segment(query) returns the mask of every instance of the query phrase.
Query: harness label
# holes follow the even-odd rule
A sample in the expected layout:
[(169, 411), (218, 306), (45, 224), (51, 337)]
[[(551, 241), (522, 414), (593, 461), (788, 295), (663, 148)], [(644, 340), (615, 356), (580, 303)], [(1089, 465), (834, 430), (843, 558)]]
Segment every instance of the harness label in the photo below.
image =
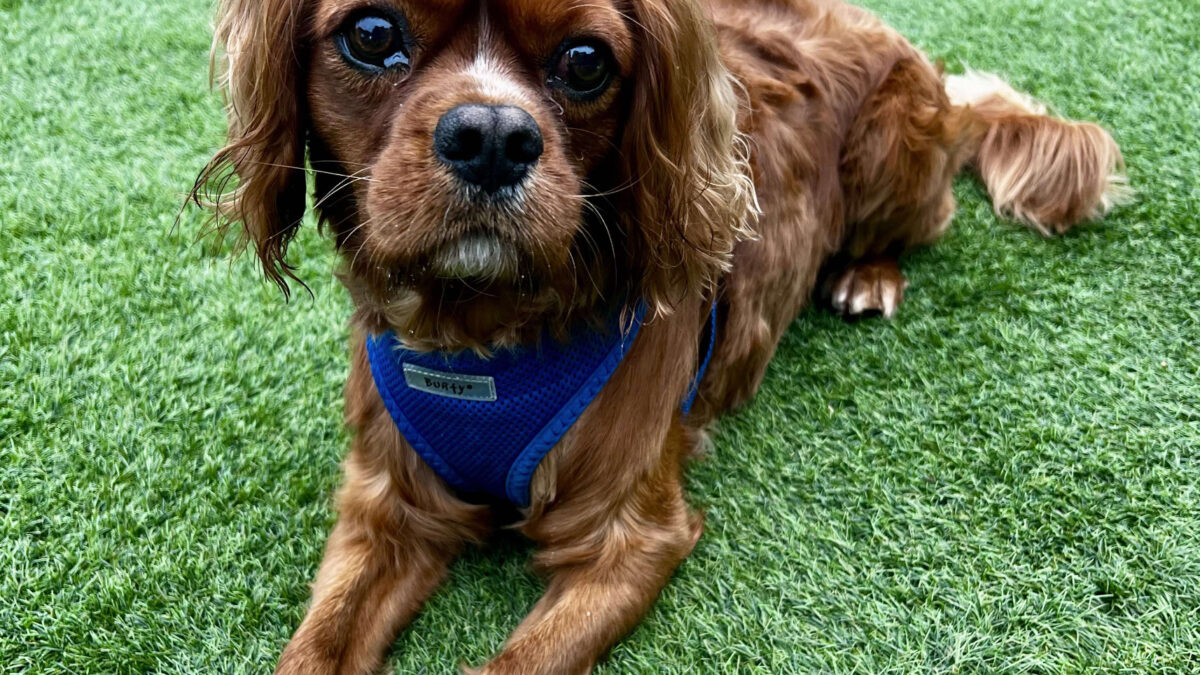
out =
[(482, 401), (497, 401), (494, 378), (487, 376), (477, 376), (440, 372), (405, 363), (403, 369), (406, 384), (413, 389), (434, 395), (465, 400)]

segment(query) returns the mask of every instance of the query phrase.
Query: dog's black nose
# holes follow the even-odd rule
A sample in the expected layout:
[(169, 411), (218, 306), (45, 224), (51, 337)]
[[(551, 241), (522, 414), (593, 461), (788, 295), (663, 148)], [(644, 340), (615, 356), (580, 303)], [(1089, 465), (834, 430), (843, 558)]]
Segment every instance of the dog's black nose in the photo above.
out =
[(451, 109), (440, 118), (434, 133), (434, 149), (439, 159), (452, 168), (460, 178), (491, 193), (502, 187), (516, 185), (537, 161), (543, 151), (543, 140), (539, 127), (531, 115), (519, 107), (476, 104), (464, 104)]

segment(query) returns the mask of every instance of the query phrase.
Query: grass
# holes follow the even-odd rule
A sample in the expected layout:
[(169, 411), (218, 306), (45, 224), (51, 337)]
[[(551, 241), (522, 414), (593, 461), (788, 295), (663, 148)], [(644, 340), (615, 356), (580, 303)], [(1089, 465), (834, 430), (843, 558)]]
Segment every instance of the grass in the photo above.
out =
[[(1192, 0), (870, 0), (869, 4), (950, 67), (998, 70), (1066, 115), (1103, 122), (1123, 144), (1139, 200), (1102, 224), (1050, 242), (994, 218), (979, 188), (964, 180), (957, 226), (942, 244), (907, 261), (912, 287), (897, 320), (847, 325), (816, 310), (803, 314), (784, 340), (757, 402), (719, 424), (715, 452), (688, 474), (692, 500), (708, 509), (708, 532), (641, 626), (617, 646), (599, 673), (986, 672), (1200, 672), (1200, 274), (1200, 97), (1200, 6)], [(183, 192), (224, 133), (218, 98), (205, 90), (211, 7), (181, 0), (0, 1), (0, 672), (266, 672), (300, 618), (331, 520), (330, 497), (347, 440), (340, 423), (348, 299), (333, 279), (332, 247), (307, 228), (292, 252), (315, 295), (285, 303), (244, 258), (234, 263), (195, 244), (199, 213), (170, 228)], [(439, 673), (487, 659), (536, 599), (541, 583), (526, 570), (529, 548), (514, 538), (468, 555), (393, 651), (395, 671)]]

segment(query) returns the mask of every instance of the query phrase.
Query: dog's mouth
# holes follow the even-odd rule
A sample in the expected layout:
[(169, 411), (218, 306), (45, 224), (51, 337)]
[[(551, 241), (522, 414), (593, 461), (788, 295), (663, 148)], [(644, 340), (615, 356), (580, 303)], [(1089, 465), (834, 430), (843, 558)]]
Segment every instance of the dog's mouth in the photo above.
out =
[(439, 247), (432, 256), (430, 266), (436, 278), (446, 280), (476, 281), (481, 282), (512, 281), (517, 278), (519, 255), (515, 246), (496, 233), (484, 231), (472, 231)]

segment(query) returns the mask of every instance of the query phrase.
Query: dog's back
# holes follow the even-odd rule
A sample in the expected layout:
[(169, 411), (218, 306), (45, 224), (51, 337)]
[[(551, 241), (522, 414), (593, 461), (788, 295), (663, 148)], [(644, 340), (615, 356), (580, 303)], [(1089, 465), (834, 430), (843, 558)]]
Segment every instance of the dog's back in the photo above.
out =
[(739, 125), (748, 138), (761, 213), (757, 240), (741, 243), (735, 254), (734, 268), (726, 282), (724, 334), (705, 395), (713, 413), (737, 405), (754, 393), (782, 332), (816, 291), (818, 299), (849, 318), (879, 314), (889, 317), (896, 311), (907, 285), (897, 261), (906, 250), (931, 243), (947, 230), (956, 208), (950, 183), (966, 164), (975, 165), (998, 210), (1048, 235), (1100, 216), (1125, 196), (1120, 152), (1112, 138), (1097, 125), (1060, 120), (1046, 115), (1045, 108), (994, 76), (973, 73), (945, 78), (924, 54), (868, 11), (837, 1), (783, 0), (758, 3), (717, 2), (714, 8), (723, 58), (744, 96)]

